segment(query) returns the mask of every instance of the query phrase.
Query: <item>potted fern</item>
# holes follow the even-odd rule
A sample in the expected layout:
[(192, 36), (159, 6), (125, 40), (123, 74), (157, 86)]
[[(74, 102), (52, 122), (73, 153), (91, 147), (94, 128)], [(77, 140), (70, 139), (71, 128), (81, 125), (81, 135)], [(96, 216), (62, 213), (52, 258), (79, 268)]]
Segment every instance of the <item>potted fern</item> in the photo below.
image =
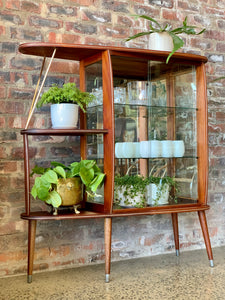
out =
[(187, 22), (187, 15), (185, 18), (181, 27), (178, 27), (173, 29), (171, 25), (167, 24), (163, 26), (157, 21), (155, 19), (145, 15), (133, 15), (137, 18), (142, 18), (150, 21), (149, 26), (150, 30), (145, 32), (140, 32), (126, 39), (127, 42), (131, 40), (145, 35), (149, 35), (149, 49), (153, 50), (170, 51), (170, 53), (167, 58), (166, 63), (168, 63), (171, 56), (179, 49), (184, 45), (184, 41), (178, 35), (182, 34), (193, 35), (199, 35), (203, 33), (206, 29), (203, 29), (196, 33), (196, 26), (188, 25)]
[(74, 162), (67, 166), (63, 164), (56, 162), (51, 162), (51, 167), (46, 168), (35, 166), (32, 171), (31, 176), (35, 174), (40, 175), (35, 178), (35, 181), (31, 191), (32, 196), (36, 199), (36, 197), (50, 205), (54, 208), (54, 214), (57, 215), (57, 210), (59, 206), (74, 206), (75, 213), (79, 213), (78, 208), (80, 204), (83, 199), (83, 190), (82, 188), (84, 184), (86, 191), (90, 197), (94, 197), (98, 188), (102, 185), (104, 180), (105, 174), (101, 172), (100, 168), (97, 165), (95, 160), (82, 160), (79, 162)]
[(79, 107), (85, 112), (85, 107), (95, 99), (94, 95), (90, 93), (81, 91), (77, 88), (75, 83), (67, 83), (60, 87), (54, 84), (48, 91), (44, 92), (37, 106), (39, 108), (46, 104), (51, 104), (51, 115), (52, 127), (56, 129), (60, 128), (61, 129), (76, 128), (78, 123)]

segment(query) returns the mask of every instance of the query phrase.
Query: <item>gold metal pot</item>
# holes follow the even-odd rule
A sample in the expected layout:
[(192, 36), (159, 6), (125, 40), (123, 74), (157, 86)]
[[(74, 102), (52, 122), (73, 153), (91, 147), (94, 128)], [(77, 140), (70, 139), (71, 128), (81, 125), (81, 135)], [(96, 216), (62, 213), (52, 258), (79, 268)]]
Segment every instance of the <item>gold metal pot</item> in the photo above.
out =
[(79, 177), (76, 177), (72, 178), (65, 178), (67, 179), (62, 178), (58, 179), (57, 190), (57, 191), (61, 197), (62, 201), (61, 207), (62, 206), (71, 206), (79, 204), (83, 199), (83, 195), (82, 184), (81, 180)]

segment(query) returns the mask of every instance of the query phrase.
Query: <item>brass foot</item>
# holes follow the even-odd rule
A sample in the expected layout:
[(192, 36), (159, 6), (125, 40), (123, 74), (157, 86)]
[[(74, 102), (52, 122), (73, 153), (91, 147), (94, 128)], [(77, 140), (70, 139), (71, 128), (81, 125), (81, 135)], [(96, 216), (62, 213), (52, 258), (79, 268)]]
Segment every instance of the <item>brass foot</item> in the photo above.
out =
[(53, 215), (56, 215), (54, 216), (58, 215), (58, 209), (55, 207), (53, 207), (54, 211), (53, 210)]
[(74, 207), (74, 210), (75, 214), (80, 214), (80, 211), (77, 209), (81, 207), (81, 205), (79, 204), (77, 205), (72, 206)]

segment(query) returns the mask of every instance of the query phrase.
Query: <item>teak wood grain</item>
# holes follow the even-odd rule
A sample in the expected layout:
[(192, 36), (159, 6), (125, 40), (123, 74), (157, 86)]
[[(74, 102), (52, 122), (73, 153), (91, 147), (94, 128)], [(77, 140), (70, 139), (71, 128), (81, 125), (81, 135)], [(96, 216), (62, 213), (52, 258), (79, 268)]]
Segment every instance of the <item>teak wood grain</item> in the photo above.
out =
[[(97, 218), (104, 218), (105, 242), (105, 272), (107, 276), (106, 282), (110, 273), (111, 251), (112, 219), (118, 217), (124, 217), (163, 214), (171, 214), (172, 220), (175, 244), (175, 249), (179, 251), (178, 213), (197, 212), (201, 226), (209, 259), (213, 259), (205, 212), (209, 207), (207, 203), (208, 159), (207, 120), (207, 104), (206, 85), (205, 64), (208, 58), (193, 54), (175, 53), (171, 58), (169, 64), (163, 64), (163, 73), (168, 75), (166, 80), (169, 93), (167, 106), (171, 107), (175, 105), (174, 80), (170, 73), (170, 66), (180, 64), (184, 66), (183, 72), (187, 71), (191, 66), (195, 66), (196, 70), (197, 112), (197, 145), (198, 167), (198, 198), (191, 203), (176, 204), (152, 207), (113, 209), (114, 193), (114, 166), (115, 156), (114, 152), (115, 140), (114, 99), (113, 79), (116, 75), (132, 80), (147, 80), (146, 71), (148, 67), (148, 61), (165, 62), (169, 52), (106, 46), (83, 45), (35, 42), (36, 43), (26, 43), (19, 46), (19, 51), (24, 54), (47, 57), (51, 57), (55, 49), (55, 58), (63, 59), (76, 60), (80, 62), (80, 87), (83, 92), (86, 87), (85, 68), (97, 62), (102, 61), (103, 103), (103, 129), (87, 129), (85, 114), (81, 113), (80, 129), (30, 129), (22, 130), (24, 151), (25, 195), (25, 213), (21, 213), (21, 218), (28, 221), (29, 226), (28, 243), (28, 282), (32, 281), (33, 264), (35, 243), (36, 222), (50, 220), (73, 220)], [(87, 135), (103, 134), (104, 148), (104, 171), (106, 175), (104, 186), (104, 203), (84, 203), (80, 214), (68, 213), (60, 213), (56, 216), (46, 211), (32, 211), (30, 203), (30, 189), (29, 142), (29, 136), (37, 135), (76, 136), (81, 136), (81, 158), (87, 158)], [(168, 137), (173, 140), (175, 136), (175, 111), (168, 119)], [(147, 139), (147, 121), (140, 125), (141, 139)], [(141, 166), (141, 173), (146, 175), (148, 171), (146, 162), (142, 161)], [(170, 165), (172, 176), (175, 172), (174, 160)], [(146, 108), (139, 110), (141, 117), (145, 112)], [(153, 79), (157, 78), (153, 71)]]

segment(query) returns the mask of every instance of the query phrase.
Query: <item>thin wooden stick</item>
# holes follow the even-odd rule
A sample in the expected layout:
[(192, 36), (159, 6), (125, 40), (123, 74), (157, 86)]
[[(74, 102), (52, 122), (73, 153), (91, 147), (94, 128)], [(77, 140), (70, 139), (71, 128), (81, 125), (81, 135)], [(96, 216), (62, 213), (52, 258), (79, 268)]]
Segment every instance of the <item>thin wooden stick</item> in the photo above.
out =
[(44, 85), (45, 81), (51, 65), (54, 58), (56, 51), (56, 47), (54, 50), (51, 58), (47, 69), (45, 74), (40, 88), (37, 96), (34, 102), (34, 104), (30, 114), (29, 115), (25, 128), (26, 130), (28, 127), (29, 123), (32, 116), (37, 103), (39, 97)]
[(36, 87), (32, 102), (28, 116), (29, 119), (31, 112), (34, 105), (35, 100), (36, 98), (37, 92), (40, 82), (41, 78), (45, 63), (46, 59), (46, 57), (44, 57), (42, 64), (42, 65), (38, 81)]

